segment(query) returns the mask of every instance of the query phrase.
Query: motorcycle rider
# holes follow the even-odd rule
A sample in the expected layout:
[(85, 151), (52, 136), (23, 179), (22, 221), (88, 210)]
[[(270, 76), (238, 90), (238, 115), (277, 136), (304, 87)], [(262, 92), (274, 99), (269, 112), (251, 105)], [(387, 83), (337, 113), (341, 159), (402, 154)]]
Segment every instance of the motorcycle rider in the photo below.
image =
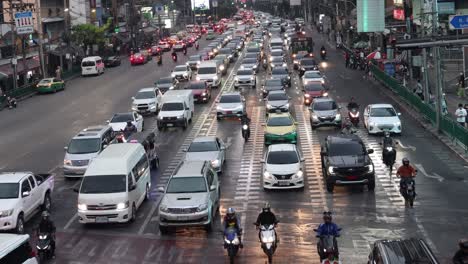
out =
[(41, 233), (45, 233), (49, 235), (50, 235), (50, 241), (51, 249), (50, 251), (53, 258), (55, 257), (55, 234), (56, 228), (53, 222), (50, 218), (50, 215), (48, 211), (43, 211), (41, 215), (41, 220), (38, 227), (38, 232)]
[(459, 249), (455, 254), (452, 259), (452, 263), (455, 264), (462, 264), (467, 263), (464, 261), (468, 260), (468, 239), (461, 239), (459, 242)]
[(229, 227), (233, 227), (237, 230), (237, 234), (239, 241), (239, 247), (243, 249), (243, 245), (241, 237), (242, 233), (242, 231), (240, 221), (236, 214), (235, 209), (233, 208), (228, 208), (227, 212), (223, 220), (223, 222), (224, 230), (225, 230)]
[(356, 133), (356, 131), (352, 126), (350, 122), (346, 122), (345, 126), (344, 127), (341, 132), (341, 134), (347, 135), (351, 135), (355, 133)]
[(327, 52), (325, 46), (322, 45), (321, 50), (321, 54), (322, 58), (325, 58)]
[(136, 127), (132, 122), (132, 121), (128, 120), (130, 121), (127, 121), (127, 124), (123, 130), (124, 136), (126, 139), (132, 134), (137, 132), (137, 128)]
[(195, 44), (195, 47), (198, 51), (199, 47), (199, 43), (197, 39), (194, 44)]
[(174, 50), (171, 55), (174, 61), (177, 61), (177, 54)]
[(244, 113), (241, 117), (241, 127), (242, 131), (244, 129), (243, 126), (246, 125), (247, 125), (247, 137), (250, 137), (250, 124), (251, 120), (247, 115), (247, 113)]
[[(403, 165), (399, 167), (396, 173), (396, 176), (401, 178), (400, 183), (400, 191), (403, 197), (403, 195), (402, 188), (404, 183), (408, 183), (416, 177), (416, 171), (413, 166), (411, 166), (408, 158), (403, 158), (402, 161)], [(414, 192), (416, 196), (416, 194), (415, 187), (414, 188)]]
[(351, 97), (350, 101), (347, 106), (348, 110), (355, 109), (359, 109), (359, 105), (354, 101), (356, 99), (353, 97)]
[[(258, 228), (258, 226), (267, 225), (265, 226), (273, 225), (277, 226), (278, 221), (275, 215), (271, 210), (271, 207), (269, 203), (267, 202), (266, 201), (262, 209), (262, 211), (258, 216), (256, 221), (255, 224)], [(278, 242), (277, 236), (275, 231), (276, 242)], [(259, 231), (259, 238), (261, 241), (260, 233)]]
[(183, 48), (183, 52), (185, 56), (187, 53), (187, 45), (184, 44)]
[(323, 212), (323, 217), (324, 223), (321, 223), (317, 229), (317, 237), (330, 235), (336, 237), (340, 236), (339, 232), (340, 228), (336, 224), (332, 222), (332, 212), (328, 211), (329, 212)]

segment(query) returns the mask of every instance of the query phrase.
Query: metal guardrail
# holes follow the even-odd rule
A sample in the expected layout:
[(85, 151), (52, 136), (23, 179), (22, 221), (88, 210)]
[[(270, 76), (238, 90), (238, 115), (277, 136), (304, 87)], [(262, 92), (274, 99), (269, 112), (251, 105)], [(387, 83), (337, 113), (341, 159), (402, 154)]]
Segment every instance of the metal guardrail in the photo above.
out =
[[(434, 124), (435, 124), (436, 120), (436, 114), (435, 110), (432, 105), (428, 105), (417, 96), (407, 89), (401, 85), (400, 85), (398, 81), (384, 72), (380, 70), (377, 66), (371, 64), (371, 71), (375, 79), (394, 92), (402, 99), (419, 111), (423, 116)], [(441, 118), (441, 125), (440, 127), (443, 133), (449, 137), (453, 141), (465, 149), (466, 152), (468, 152), (468, 129), (460, 125), (455, 121), (446, 116)]]

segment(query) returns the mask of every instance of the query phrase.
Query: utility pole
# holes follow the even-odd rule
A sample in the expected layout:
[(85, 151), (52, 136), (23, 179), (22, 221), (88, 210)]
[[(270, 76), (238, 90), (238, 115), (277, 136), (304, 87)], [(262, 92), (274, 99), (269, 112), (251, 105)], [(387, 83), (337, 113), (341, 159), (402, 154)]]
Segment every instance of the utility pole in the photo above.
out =
[(43, 32), (41, 14), (41, 9), (40, 2), (39, 0), (35, 0), (35, 4), (37, 13), (38, 33), (39, 37), (38, 41), (39, 47), (39, 56), (41, 69), (42, 77), (45, 78), (47, 74), (46, 70), (45, 69), (44, 55), (43, 42)]
[[(442, 100), (446, 100), (443, 96), (443, 79), (441, 67), (440, 48), (439, 46), (433, 48), (433, 57), (435, 62), (436, 72), (436, 78), (437, 82), (435, 91), (436, 99), (436, 125), (437, 131), (440, 131), (441, 125), (442, 104)], [(437, 28), (438, 17), (437, 4), (437, 0), (432, 0), (432, 35), (435, 36)]]
[(16, 48), (16, 33), (14, 16), (15, 14), (14, 9), (13, 2), (14, 1), (10, 0), (9, 3), (11, 22), (11, 34), (12, 56), (11, 62), (13, 69), (13, 74), (12, 79), (13, 77), (13, 89), (17, 89), (17, 67)]
[(350, 44), (350, 34), (348, 24), (348, 17), (347, 19), (348, 13), (348, 0), (344, 0), (344, 15), (345, 21), (346, 37), (346, 45), (349, 46)]

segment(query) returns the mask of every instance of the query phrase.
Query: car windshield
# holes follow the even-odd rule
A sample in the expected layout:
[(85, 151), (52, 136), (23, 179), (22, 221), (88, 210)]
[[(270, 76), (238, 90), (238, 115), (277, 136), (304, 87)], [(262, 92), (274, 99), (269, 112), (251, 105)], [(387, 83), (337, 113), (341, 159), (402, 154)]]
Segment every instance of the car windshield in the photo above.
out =
[(172, 81), (174, 80), (170, 77), (166, 77), (168, 78), (163, 78), (159, 79), (157, 83), (160, 84), (166, 84), (174, 82)]
[(267, 80), (265, 83), (265, 86), (282, 86), (282, 84), (281, 80), (277, 79), (269, 79), (271, 80)]
[(255, 59), (244, 59), (242, 62), (242, 64), (256, 64), (257, 62), (257, 60)]
[(184, 110), (184, 108), (183, 103), (164, 103), (161, 109), (161, 111), (180, 111)]
[(203, 177), (173, 177), (170, 181), (167, 186), (166, 193), (188, 193), (207, 192), (206, 183)]
[(52, 83), (52, 79), (44, 79), (40, 81), (39, 84), (45, 84)]
[(323, 86), (321, 84), (317, 83), (312, 83), (314, 82), (310, 83), (310, 82), (304, 86), (304, 90), (309, 91), (320, 91), (324, 90)]
[(252, 70), (238, 70), (237, 75), (251, 75), (253, 74)]
[(268, 119), (268, 120), (267, 126), (274, 126), (272, 127), (279, 126), (289, 126), (293, 125), (293, 121), (289, 117), (285, 116), (281, 116), (279, 117), (273, 117)]
[(95, 62), (93, 61), (83, 61), (82, 64), (83, 67), (86, 67), (95, 66)]
[(305, 78), (322, 78), (321, 74), (319, 73), (321, 72), (306, 72), (304, 75)]
[(279, 75), (288, 74), (287, 70), (284, 68), (274, 68), (272, 71), (272, 75)]
[(272, 57), (272, 62), (283, 62), (284, 61), (282, 57)]
[(133, 114), (131, 113), (123, 113), (121, 114), (115, 114), (111, 120), (110, 122), (113, 123), (128, 122), (126, 121), (132, 120), (133, 122)]
[(217, 151), (218, 149), (217, 143), (214, 141), (208, 141), (204, 142), (192, 142), (188, 150), (188, 152), (202, 152), (213, 151)]
[(141, 91), (143, 92), (138, 92), (135, 97), (135, 99), (148, 99), (153, 98), (155, 97), (155, 93), (152, 91)]
[(101, 142), (100, 138), (76, 138), (71, 140), (68, 146), (67, 151), (69, 154), (82, 154), (95, 153), (99, 151), (101, 146), (100, 147)]
[(241, 101), (241, 97), (238, 95), (222, 95), (220, 99), (220, 103), (240, 103)]
[(305, 59), (301, 61), (301, 64), (304, 65), (316, 65), (318, 64), (314, 61), (316, 60), (307, 59)]
[(288, 100), (288, 96), (284, 93), (273, 93), (275, 94), (270, 93), (268, 96), (268, 101), (277, 101), (282, 100), (280, 101)]
[(315, 102), (313, 105), (313, 109), (317, 111), (322, 111), (335, 110), (337, 109), (337, 105), (336, 102), (332, 101), (318, 101), (320, 102)]
[(195, 56), (191, 56), (189, 57), (189, 61), (199, 61), (200, 60), (200, 56), (196, 55)]
[(230, 49), (221, 49), (219, 52), (219, 54), (231, 54), (232, 53)]
[(390, 117), (395, 116), (397, 115), (394, 109), (389, 107), (385, 107), (387, 108), (371, 108), (370, 115), (370, 116), (375, 117)]
[(19, 183), (1, 183), (0, 186), (0, 199), (9, 199), (18, 198), (19, 194)]
[(364, 150), (362, 145), (356, 142), (346, 142), (348, 143), (334, 144), (330, 144), (330, 146), (328, 150), (328, 155), (331, 156), (351, 156), (362, 155), (364, 154)]
[(274, 56), (272, 57), (277, 56), (283, 56), (283, 52), (281, 51), (273, 51), (272, 53), (271, 51), (271, 56)]
[(258, 52), (261, 50), (257, 47), (249, 47), (248, 49), (247, 47), (247, 52)]
[(111, 193), (116, 193), (125, 192), (127, 187), (126, 181), (127, 175), (108, 175), (90, 176), (86, 175), (88, 176), (83, 177), (82, 184), (81, 183), (80, 193), (88, 194)]
[(190, 85), (185, 88), (189, 89), (205, 89), (205, 83), (203, 82), (192, 82), (194, 83), (190, 83)]
[(200, 69), (199, 67), (198, 74), (215, 74), (216, 72), (216, 67), (201, 67)]
[(273, 165), (282, 164), (290, 164), (299, 163), (299, 159), (297, 153), (294, 151), (273, 151), (268, 154), (267, 163), (268, 164), (275, 164)]
[(183, 72), (187, 71), (187, 67), (185, 66), (177, 66), (174, 68), (174, 72)]

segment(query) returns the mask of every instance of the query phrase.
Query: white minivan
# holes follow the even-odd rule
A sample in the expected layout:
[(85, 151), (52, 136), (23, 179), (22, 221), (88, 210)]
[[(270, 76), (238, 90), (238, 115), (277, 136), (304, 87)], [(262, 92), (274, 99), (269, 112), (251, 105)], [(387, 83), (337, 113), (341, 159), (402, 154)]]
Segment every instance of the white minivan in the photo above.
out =
[(81, 65), (82, 72), (81, 76), (92, 75), (99, 75), (103, 73), (105, 68), (104, 63), (102, 58), (98, 56), (93, 56), (91, 57), (87, 57), (82, 60)]
[(221, 84), (221, 71), (218, 67), (215, 61), (202, 61), (198, 69), (196, 80), (199, 81), (206, 81), (210, 86), (218, 88)]
[(80, 223), (120, 223), (132, 221), (136, 218), (136, 212), (144, 200), (149, 199), (151, 185), (150, 168), (146, 152), (141, 144), (129, 143), (122, 143), (120, 144), (111, 144), (89, 165), (85, 173), (79, 189), (74, 190), (79, 192), (78, 197), (78, 214)]
[(0, 234), (0, 264), (8, 264), (12, 263), (19, 264), (38, 264), (35, 254), (30, 244), (30, 236), (26, 234), (25, 235), (11, 234)]

